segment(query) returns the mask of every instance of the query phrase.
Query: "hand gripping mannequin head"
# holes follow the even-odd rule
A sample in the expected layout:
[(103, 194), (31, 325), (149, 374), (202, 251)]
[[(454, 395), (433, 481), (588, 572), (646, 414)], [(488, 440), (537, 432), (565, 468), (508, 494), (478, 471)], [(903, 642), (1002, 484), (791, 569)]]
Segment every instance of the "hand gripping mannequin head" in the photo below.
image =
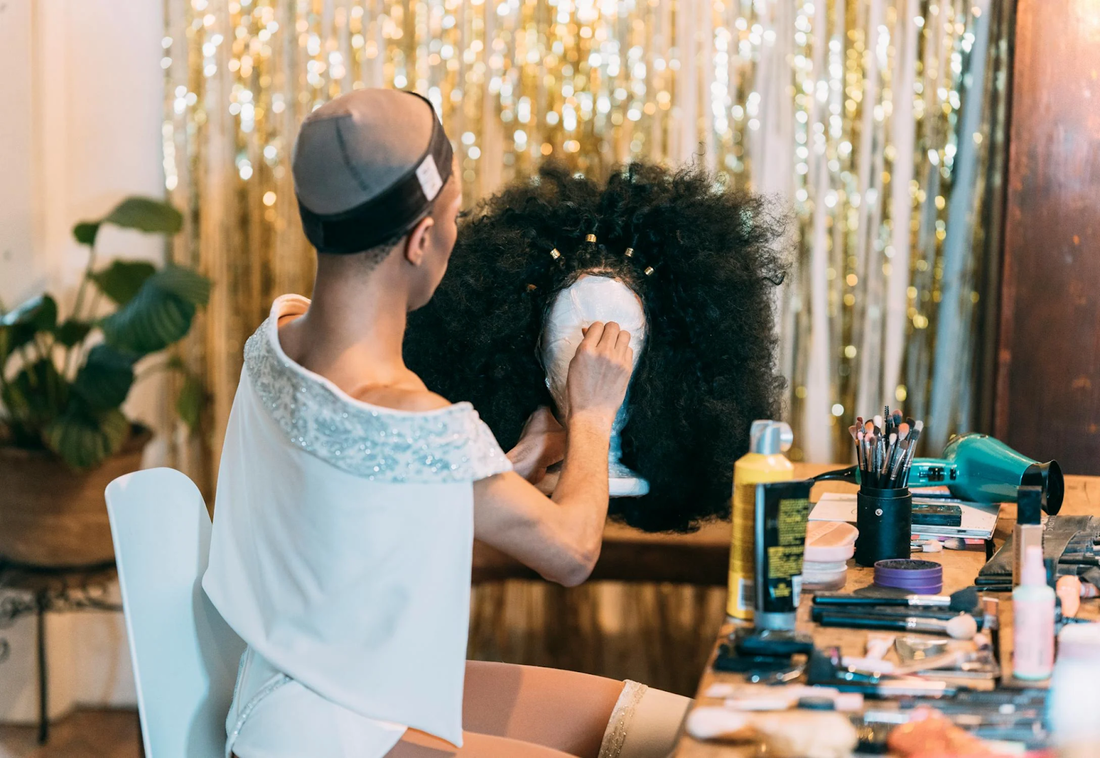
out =
[[(557, 294), (546, 316), (541, 337), (540, 356), (547, 373), (546, 381), (559, 417), (568, 418), (568, 399), (566, 387), (569, 366), (583, 338), (583, 329), (596, 321), (607, 323), (613, 321), (630, 333), (635, 368), (643, 352), (646, 335), (646, 324), (644, 308), (638, 296), (623, 281), (603, 273), (586, 273)], [(621, 435), (629, 416), (629, 393), (613, 423), (609, 451), (609, 493), (611, 497), (638, 497), (648, 494), (649, 483), (622, 463)]]

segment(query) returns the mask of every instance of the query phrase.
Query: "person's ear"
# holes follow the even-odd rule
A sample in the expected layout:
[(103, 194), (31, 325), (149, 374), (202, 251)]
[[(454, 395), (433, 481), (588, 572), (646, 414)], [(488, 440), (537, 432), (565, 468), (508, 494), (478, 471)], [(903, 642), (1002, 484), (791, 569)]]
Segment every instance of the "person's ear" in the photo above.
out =
[(404, 254), (407, 262), (418, 267), (422, 264), (427, 251), (428, 241), (428, 232), (434, 224), (434, 219), (429, 215), (419, 222), (409, 234), (406, 241)]

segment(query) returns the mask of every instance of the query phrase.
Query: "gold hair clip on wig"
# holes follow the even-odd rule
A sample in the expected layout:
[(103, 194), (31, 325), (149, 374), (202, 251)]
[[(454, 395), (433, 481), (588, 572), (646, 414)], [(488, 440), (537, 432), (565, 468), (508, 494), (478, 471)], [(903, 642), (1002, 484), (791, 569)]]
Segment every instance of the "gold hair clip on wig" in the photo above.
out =
[(553, 248), (550, 252), (551, 259), (557, 260), (561, 258), (561, 253), (556, 249), (558, 248)]
[(595, 234), (588, 234), (586, 237), (586, 242), (591, 243), (589, 244), (594, 244), (597, 242), (597, 238)]
[(633, 257), (634, 253), (634, 249), (631, 247), (627, 247), (624, 252), (624, 257), (629, 258)]

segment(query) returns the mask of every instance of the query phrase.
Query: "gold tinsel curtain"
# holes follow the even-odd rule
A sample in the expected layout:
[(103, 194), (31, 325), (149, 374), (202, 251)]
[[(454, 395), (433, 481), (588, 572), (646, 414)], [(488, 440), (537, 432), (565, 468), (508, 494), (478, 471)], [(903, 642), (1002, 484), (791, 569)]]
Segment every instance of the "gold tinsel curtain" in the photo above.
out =
[[(950, 433), (983, 423), (995, 300), (1000, 219), (1012, 3), (1005, 0), (166, 0), (164, 164), (168, 194), (187, 216), (173, 254), (200, 267), (215, 280), (212, 300), (185, 356), (206, 378), (211, 397), (201, 452), (181, 462), (209, 487), (240, 370), (243, 344), (278, 293), (310, 291), (313, 258), (299, 228), (288, 160), (298, 124), (314, 107), (357, 86), (390, 86), (421, 91), (437, 105), (460, 158), (465, 196), (473, 203), (551, 155), (595, 176), (634, 158), (677, 164), (693, 160), (714, 171), (722, 182), (776, 195), (793, 209), (794, 268), (779, 297), (781, 371), (789, 380), (786, 414), (796, 430), (795, 458), (828, 461), (847, 459), (846, 426), (889, 401), (926, 420), (928, 446), (937, 449)], [(649, 587), (625, 606), (637, 609), (644, 598), (657, 616), (656, 639), (708, 637), (722, 607), (717, 592)], [(570, 606), (573, 631), (598, 626), (607, 598), (583, 587)], [(481, 640), (491, 649), (515, 649), (514, 629), (544, 636), (546, 625), (513, 623)], [(529, 594), (533, 613), (545, 590), (496, 587), (481, 593), (478, 614), (515, 591)]]
[(795, 210), (795, 267), (780, 300), (781, 370), (789, 379), (788, 415), (796, 429), (796, 456), (821, 461), (847, 457), (843, 428), (885, 402), (904, 401), (911, 414), (927, 418), (932, 445), (981, 420), (981, 381), (988, 363), (981, 336), (992, 305), (1000, 202), (1011, 3), (967, 0), (166, 0), (164, 157), (167, 188), (172, 200), (189, 212), (175, 255), (201, 265), (215, 280), (215, 294), (190, 359), (205, 373), (212, 398), (204, 469), (212, 470), (239, 373), (242, 343), (278, 293), (310, 290), (312, 254), (300, 233), (288, 162), (297, 125), (316, 106), (357, 86), (390, 86), (420, 90), (436, 103), (460, 154), (465, 195), (473, 202), (552, 155), (596, 175), (630, 159), (703, 163), (724, 181), (780, 196)]

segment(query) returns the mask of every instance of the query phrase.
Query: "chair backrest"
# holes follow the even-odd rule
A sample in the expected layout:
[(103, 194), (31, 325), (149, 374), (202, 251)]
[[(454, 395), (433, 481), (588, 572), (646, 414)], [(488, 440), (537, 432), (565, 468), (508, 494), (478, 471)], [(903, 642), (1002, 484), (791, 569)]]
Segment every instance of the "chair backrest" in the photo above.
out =
[(211, 758), (225, 754), (225, 721), (232, 697), (238, 665), (245, 646), (212, 606), (200, 584), (207, 565), (212, 524), (201, 493), (186, 475), (172, 469), (159, 468), (132, 473), (112, 481), (105, 493), (111, 526), (137, 694), (146, 758)]

